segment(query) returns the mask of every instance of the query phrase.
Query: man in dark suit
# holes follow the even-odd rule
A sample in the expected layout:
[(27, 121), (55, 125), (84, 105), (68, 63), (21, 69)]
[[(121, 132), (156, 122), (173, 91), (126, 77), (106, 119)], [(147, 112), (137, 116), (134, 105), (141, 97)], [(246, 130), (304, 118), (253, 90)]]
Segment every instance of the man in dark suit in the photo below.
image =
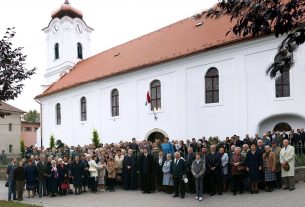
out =
[(17, 168), (16, 161), (17, 163), (17, 159), (15, 158), (13, 158), (12, 162), (8, 165), (7, 169), (7, 173), (8, 189), (8, 201), (11, 201), (11, 197), (13, 193), (13, 200), (17, 200), (16, 197), (16, 182), (14, 178), (15, 169)]
[(46, 180), (48, 176), (49, 170), (49, 168), (46, 161), (44, 156), (43, 155), (40, 157), (40, 161), (37, 165), (38, 180), (39, 184), (39, 197), (42, 197), (42, 195), (47, 196)]
[(157, 187), (159, 192), (163, 190), (162, 187), (163, 187), (162, 183), (163, 179), (163, 170), (162, 170), (164, 162), (166, 161), (166, 157), (161, 150), (160, 152), (159, 150), (159, 156), (155, 158), (156, 172), (157, 183)]
[(152, 178), (153, 172), (152, 174), (153, 162), (153, 158), (151, 154), (148, 154), (148, 150), (145, 146), (143, 153), (144, 152), (140, 157), (139, 164), (140, 171), (142, 183), (142, 187), (143, 193), (145, 193), (149, 194), (153, 188), (152, 181), (153, 180)]
[(171, 174), (173, 178), (175, 191), (175, 195), (172, 197), (179, 197), (179, 192), (182, 199), (185, 197), (185, 184), (183, 179), (186, 178), (186, 163), (185, 161), (181, 156), (179, 152), (176, 152), (175, 155), (175, 159), (172, 161), (171, 166)]
[(243, 141), (241, 141), (239, 136), (235, 136), (235, 146), (237, 147), (241, 147), (242, 149)]
[(216, 145), (211, 145), (210, 150), (210, 154), (209, 152), (206, 156), (206, 165), (207, 173), (209, 176), (210, 185), (211, 189), (211, 196), (215, 195), (217, 190), (219, 195), (222, 195), (221, 175), (221, 158), (220, 153), (216, 151)]
[(188, 148), (188, 153), (185, 157), (187, 168), (188, 187), (188, 191), (189, 193), (194, 194), (195, 192), (194, 178), (191, 171), (192, 164), (195, 159), (195, 155), (193, 151), (193, 148), (191, 147)]

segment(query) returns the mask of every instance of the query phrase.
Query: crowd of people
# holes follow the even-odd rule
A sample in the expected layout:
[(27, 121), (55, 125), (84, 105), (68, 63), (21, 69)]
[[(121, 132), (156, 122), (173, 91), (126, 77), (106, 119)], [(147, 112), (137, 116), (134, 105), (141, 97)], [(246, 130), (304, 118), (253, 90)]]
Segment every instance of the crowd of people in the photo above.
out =
[(35, 147), (26, 148), (25, 157), (17, 163), (16, 157), (7, 167), (8, 200), (23, 200), (23, 195), (25, 190), (28, 198), (48, 196), (54, 197), (72, 194), (79, 195), (87, 192), (98, 193), (107, 191), (114, 192), (116, 188), (122, 188), (126, 190), (140, 190), (147, 194), (157, 191), (164, 192), (183, 199), (186, 192), (193, 194), (196, 200), (202, 201), (204, 194), (212, 196), (226, 192), (230, 192), (235, 196), (246, 191), (252, 194), (256, 194), (263, 190), (270, 193), (275, 188), (287, 190), (294, 190), (294, 176), (295, 150), (292, 144), (296, 142), (305, 143), (305, 137), (304, 128), (295, 133), (277, 132), (273, 133), (268, 132), (261, 137), (257, 134), (252, 139), (247, 134), (243, 140), (238, 136), (227, 137), (224, 141), (220, 141), (218, 137), (211, 138), (207, 141), (205, 138), (182, 141), (169, 141), (169, 137), (162, 140), (157, 139), (152, 142), (144, 140), (139, 142), (134, 138), (129, 142), (121, 142), (117, 144), (107, 144), (96, 147), (94, 145), (71, 147), (65, 145), (56, 149), (39, 149)]

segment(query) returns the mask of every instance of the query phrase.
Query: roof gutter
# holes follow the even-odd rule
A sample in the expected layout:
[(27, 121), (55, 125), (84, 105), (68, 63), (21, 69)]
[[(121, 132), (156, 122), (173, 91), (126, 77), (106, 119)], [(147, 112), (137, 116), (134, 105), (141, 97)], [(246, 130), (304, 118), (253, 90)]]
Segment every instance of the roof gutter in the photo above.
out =
[(40, 106), (40, 146), (42, 149), (43, 145), (43, 131), (42, 128), (43, 130), (42, 115), (42, 105), (40, 101), (39, 103), (39, 100), (35, 98), (34, 99)]

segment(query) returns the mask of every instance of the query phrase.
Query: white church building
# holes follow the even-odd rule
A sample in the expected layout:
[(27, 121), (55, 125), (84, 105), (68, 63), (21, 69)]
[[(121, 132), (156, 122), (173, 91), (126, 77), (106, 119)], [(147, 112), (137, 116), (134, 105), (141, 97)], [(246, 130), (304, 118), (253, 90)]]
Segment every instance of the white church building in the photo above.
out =
[[(256, 38), (226, 35), (232, 26), (229, 15), (216, 19), (203, 18), (198, 20), (187, 18), (175, 23), (90, 57), (90, 35), (93, 30), (85, 23), (82, 13), (74, 8), (66, 1), (59, 9), (52, 14), (52, 20), (44, 30), (47, 41), (48, 68), (45, 72), (46, 90), (35, 98), (41, 103), (43, 145), (48, 146), (50, 135), (70, 145), (85, 144), (91, 143), (92, 131), (97, 128), (103, 143), (114, 143), (121, 140), (128, 141), (133, 137), (143, 140), (166, 136), (172, 139), (181, 139), (217, 136), (223, 139), (236, 133), (241, 136), (275, 130), (287, 130), (305, 127), (305, 91), (303, 86), (305, 74), (305, 47), (300, 47), (295, 55), (295, 64), (291, 70), (282, 74), (275, 80), (266, 75), (266, 70), (272, 62), (282, 39), (272, 36)], [(152, 102), (146, 106), (147, 98)]]

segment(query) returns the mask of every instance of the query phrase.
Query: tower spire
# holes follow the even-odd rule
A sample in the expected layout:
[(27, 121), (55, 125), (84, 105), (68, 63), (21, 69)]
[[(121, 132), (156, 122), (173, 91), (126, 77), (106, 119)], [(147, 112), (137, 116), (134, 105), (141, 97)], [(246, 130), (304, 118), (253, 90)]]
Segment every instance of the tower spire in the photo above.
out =
[(70, 0), (65, 0), (64, 4), (70, 4), (69, 1)]

